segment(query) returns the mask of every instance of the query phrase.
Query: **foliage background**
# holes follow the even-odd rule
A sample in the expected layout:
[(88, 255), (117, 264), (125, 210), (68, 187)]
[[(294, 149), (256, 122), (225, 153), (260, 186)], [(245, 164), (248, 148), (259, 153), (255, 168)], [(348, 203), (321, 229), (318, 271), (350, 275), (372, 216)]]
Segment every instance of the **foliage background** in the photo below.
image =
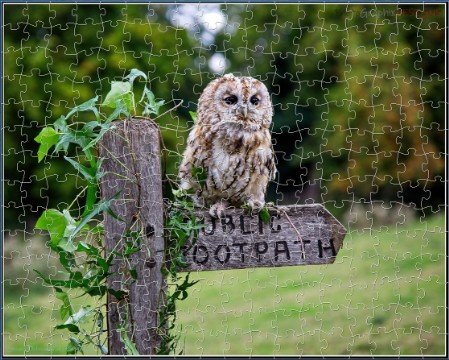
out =
[[(321, 202), (339, 218), (363, 204), (362, 227), (369, 229), (373, 226), (366, 214), (380, 204), (385, 210), (396, 204), (404, 204), (398, 214), (409, 208), (424, 218), (444, 208), (444, 7), (434, 5), (199, 5), (37, 5), (4, 6), (4, 95), (5, 235), (15, 241), (29, 240), (37, 217), (45, 208), (63, 206), (82, 185), (58, 156), (42, 165), (37, 163), (37, 146), (33, 139), (44, 125), (51, 123), (74, 106), (96, 95), (104, 97), (110, 87), (110, 81), (119, 80), (132, 68), (140, 68), (148, 74), (151, 90), (171, 106), (183, 99), (183, 106), (159, 120), (166, 146), (170, 151), (165, 163), (168, 173), (175, 174), (192, 121), (188, 113), (195, 110), (197, 98), (207, 83), (224, 72), (253, 76), (263, 81), (270, 90), (275, 108), (273, 138), (280, 174), (278, 180), (270, 186), (268, 198), (278, 203)], [(395, 225), (400, 222), (397, 215), (389, 221)]]
[(160, 120), (166, 146), (172, 151), (167, 163), (169, 173), (175, 174), (191, 121), (187, 110), (195, 110), (197, 98), (207, 83), (218, 75), (209, 66), (212, 57), (222, 59), (227, 66), (218, 71), (255, 76), (269, 87), (275, 107), (273, 141), (279, 163), (280, 177), (270, 189), (269, 198), (278, 202), (295, 203), (313, 199), (324, 203), (339, 215), (354, 202), (386, 201), (400, 202), (427, 213), (436, 212), (443, 203), (444, 165), (444, 14), (442, 6), (294, 5), (222, 5), (182, 6), (100, 5), (15, 5), (5, 7), (5, 190), (6, 224), (8, 229), (23, 228), (25, 222), (31, 222), (42, 209), (64, 202), (77, 185), (58, 159), (42, 167), (37, 164), (35, 137), (42, 126), (53, 121), (70, 108), (92, 97), (94, 93), (104, 97), (112, 80), (119, 80), (130, 68), (140, 68), (149, 74), (152, 91), (160, 98), (177, 103), (183, 99), (184, 107)]

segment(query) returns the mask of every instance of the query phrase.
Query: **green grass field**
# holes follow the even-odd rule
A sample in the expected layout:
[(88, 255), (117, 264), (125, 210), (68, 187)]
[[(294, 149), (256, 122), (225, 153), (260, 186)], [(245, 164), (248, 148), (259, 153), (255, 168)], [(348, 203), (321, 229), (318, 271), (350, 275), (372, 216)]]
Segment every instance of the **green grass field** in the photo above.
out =
[[(346, 236), (344, 247), (340, 252), (335, 264), (331, 265), (193, 273), (192, 278), (201, 280), (190, 292), (189, 298), (179, 306), (179, 322), (182, 326), (182, 336), (185, 354), (266, 354), (292, 354), (296, 355), (317, 354), (383, 354), (404, 355), (445, 354), (445, 226), (443, 214), (407, 225), (362, 232), (352, 231)], [(52, 355), (65, 353), (67, 333), (53, 329), (57, 320), (58, 304), (49, 290), (33, 282), (32, 267), (48, 267), (48, 250), (41, 258), (25, 247), (16, 251), (15, 260), (5, 265), (4, 345), (6, 354), (33, 354)]]

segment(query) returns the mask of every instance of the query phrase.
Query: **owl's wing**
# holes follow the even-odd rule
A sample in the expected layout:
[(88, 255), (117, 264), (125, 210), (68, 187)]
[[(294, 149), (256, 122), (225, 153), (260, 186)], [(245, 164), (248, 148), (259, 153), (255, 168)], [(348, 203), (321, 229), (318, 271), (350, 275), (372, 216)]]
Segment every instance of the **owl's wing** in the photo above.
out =
[(187, 147), (183, 155), (183, 158), (179, 170), (179, 177), (181, 182), (180, 187), (185, 190), (192, 189), (198, 189), (198, 183), (193, 173), (198, 169), (205, 168), (205, 164), (204, 163), (206, 158), (204, 155), (205, 149), (199, 137), (195, 136), (193, 131), (189, 137)]
[(268, 159), (267, 163), (267, 167), (269, 171), (269, 179), (274, 181), (277, 173), (276, 164), (276, 159), (274, 149), (272, 143), (271, 146), (271, 155)]

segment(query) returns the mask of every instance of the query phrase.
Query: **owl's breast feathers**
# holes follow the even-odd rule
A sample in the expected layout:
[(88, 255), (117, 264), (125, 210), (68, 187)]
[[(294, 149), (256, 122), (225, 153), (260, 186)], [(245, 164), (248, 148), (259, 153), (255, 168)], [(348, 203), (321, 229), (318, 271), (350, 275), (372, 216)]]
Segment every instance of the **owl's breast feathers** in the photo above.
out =
[[(233, 126), (216, 128), (212, 126), (197, 126), (190, 134), (187, 147), (180, 170), (180, 178), (188, 181), (188, 187), (199, 189), (200, 196), (208, 203), (224, 198), (232, 203), (242, 203), (255, 191), (265, 192), (268, 181), (274, 178), (276, 170), (274, 153), (272, 147), (270, 134), (267, 128), (256, 131), (246, 131)], [(191, 176), (193, 167), (200, 167), (207, 170), (207, 178), (202, 190)]]

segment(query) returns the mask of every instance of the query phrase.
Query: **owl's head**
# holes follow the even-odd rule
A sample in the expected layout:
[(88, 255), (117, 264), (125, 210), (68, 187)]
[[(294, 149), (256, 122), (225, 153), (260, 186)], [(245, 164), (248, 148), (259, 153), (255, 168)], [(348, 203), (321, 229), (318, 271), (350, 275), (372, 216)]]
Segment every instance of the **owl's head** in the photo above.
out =
[(251, 77), (238, 77), (231, 74), (227, 74), (211, 82), (205, 89), (200, 97), (198, 107), (198, 115), (202, 117), (210, 117), (211, 114), (205, 115), (209, 112), (215, 113), (214, 119), (213, 123), (223, 123), (236, 124), (244, 128), (253, 129), (268, 128), (272, 121), (273, 111), (271, 100), (266, 86), (258, 80)]

